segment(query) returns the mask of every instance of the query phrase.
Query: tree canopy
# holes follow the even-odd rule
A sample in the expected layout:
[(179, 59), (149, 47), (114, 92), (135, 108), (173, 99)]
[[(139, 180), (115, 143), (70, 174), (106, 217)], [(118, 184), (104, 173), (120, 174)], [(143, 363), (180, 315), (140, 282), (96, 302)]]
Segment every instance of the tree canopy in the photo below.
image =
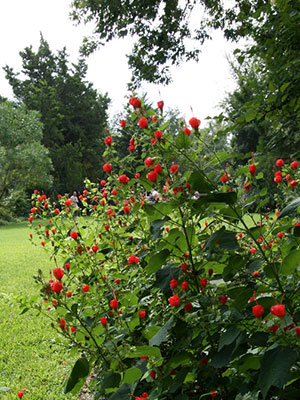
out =
[(20, 54), (22, 61), (22, 73), (26, 79), (22, 79), (8, 65), (4, 68), (8, 80), (18, 101), (24, 103), (28, 109), (40, 111), (43, 128), (42, 142), (49, 150), (54, 168), (54, 179), (55, 191), (69, 191), (80, 188), (85, 177), (95, 180), (101, 168), (101, 163), (99, 156), (103, 148), (103, 139), (105, 135), (105, 128), (107, 121), (107, 110), (109, 102), (108, 96), (99, 94), (92, 84), (86, 81), (87, 66), (84, 60), (79, 60), (77, 64), (69, 65), (67, 52), (65, 48), (55, 54), (51, 50), (46, 40), (41, 36), (40, 45), (37, 52), (33, 51), (32, 47), (26, 47)]
[(13, 103), (8, 101), (0, 103), (0, 157), (1, 161), (0, 170), (0, 217), (6, 207), (6, 215), (14, 211), (26, 197), (25, 193), (26, 189), (33, 189), (35, 186), (47, 189), (51, 186), (52, 180), (50, 176), (51, 164), (47, 149), (41, 144), (42, 136), (42, 125), (40, 121), (39, 113), (35, 111), (27, 111), (25, 106), (17, 106)]

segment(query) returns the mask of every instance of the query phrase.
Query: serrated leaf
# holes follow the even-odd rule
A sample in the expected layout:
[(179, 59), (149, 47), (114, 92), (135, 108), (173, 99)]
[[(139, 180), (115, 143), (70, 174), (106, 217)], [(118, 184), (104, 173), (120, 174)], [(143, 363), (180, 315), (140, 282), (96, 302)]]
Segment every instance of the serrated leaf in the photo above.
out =
[(144, 356), (152, 357), (150, 356), (157, 357), (161, 357), (160, 349), (158, 347), (146, 346), (138, 346), (140, 347), (135, 347), (130, 350), (127, 354), (127, 357), (130, 358), (136, 358)]
[(258, 380), (258, 385), (262, 392), (264, 400), (265, 399), (271, 386), (282, 388), (285, 383), (289, 380), (290, 376), (290, 369), (297, 360), (297, 353), (288, 347), (279, 346), (275, 348), (266, 352), (263, 357), (261, 363), (260, 374)]
[(81, 358), (76, 361), (76, 362), (71, 372), (70, 376), (68, 380), (65, 388), (64, 393), (69, 393), (71, 390), (73, 394), (78, 393), (78, 392), (84, 384), (85, 380), (89, 373), (90, 369), (88, 360), (85, 358)]
[(168, 249), (164, 249), (158, 253), (155, 254), (149, 259), (147, 267), (145, 268), (145, 272), (150, 275), (151, 274), (157, 272), (165, 262), (168, 257), (170, 253)]
[(281, 273), (281, 274), (285, 275), (289, 275), (293, 273), (294, 271), (298, 269), (300, 262), (300, 250), (294, 250), (286, 256), (282, 262)]
[(219, 343), (218, 351), (220, 351), (224, 346), (232, 344), (238, 337), (241, 333), (241, 330), (235, 326), (231, 326), (221, 337)]
[(158, 346), (167, 339), (167, 334), (170, 329), (171, 329), (174, 321), (173, 317), (168, 321), (167, 321), (163, 327), (153, 336), (149, 342), (150, 346)]
[(128, 369), (125, 372), (124, 377), (122, 381), (122, 383), (126, 383), (131, 384), (137, 381), (142, 377), (142, 373), (140, 369), (138, 368), (133, 367)]
[(300, 197), (298, 198), (289, 204), (285, 207), (283, 209), (280, 213), (278, 217), (278, 219), (285, 217), (295, 217), (299, 211), (298, 212), (298, 208), (300, 205)]
[(191, 174), (189, 181), (192, 190), (197, 190), (200, 194), (203, 193), (208, 193), (211, 191), (212, 187), (211, 185), (200, 171), (196, 171)]
[(190, 146), (191, 142), (191, 140), (189, 136), (185, 134), (185, 132), (184, 131), (180, 131), (180, 132), (177, 136), (175, 140), (175, 142), (179, 149), (186, 149)]

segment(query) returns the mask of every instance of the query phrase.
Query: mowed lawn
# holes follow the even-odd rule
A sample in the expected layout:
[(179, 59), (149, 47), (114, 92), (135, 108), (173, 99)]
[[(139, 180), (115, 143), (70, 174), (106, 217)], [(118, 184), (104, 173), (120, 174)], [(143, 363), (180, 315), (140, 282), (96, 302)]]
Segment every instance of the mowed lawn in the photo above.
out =
[(53, 343), (58, 334), (50, 326), (50, 321), (47, 317), (42, 315), (36, 316), (32, 310), (20, 316), (20, 310), (15, 299), (19, 295), (38, 295), (39, 289), (32, 278), (39, 267), (46, 273), (53, 267), (49, 260), (49, 255), (39, 246), (33, 246), (29, 241), (29, 231), (27, 223), (19, 223), (0, 227), (0, 387), (10, 387), (10, 392), (0, 391), (0, 400), (7, 400), (18, 399), (17, 392), (26, 388), (23, 400), (46, 400), (74, 399), (78, 397), (63, 394), (64, 385), (75, 360), (69, 359), (67, 351), (60, 345)]

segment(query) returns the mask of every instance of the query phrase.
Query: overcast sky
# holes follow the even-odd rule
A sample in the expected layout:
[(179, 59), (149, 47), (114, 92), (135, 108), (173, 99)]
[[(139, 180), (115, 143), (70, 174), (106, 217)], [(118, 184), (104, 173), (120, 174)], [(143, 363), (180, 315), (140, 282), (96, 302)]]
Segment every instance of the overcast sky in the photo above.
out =
[[(71, 0), (1, 0), (0, 5), (0, 95), (12, 98), (12, 92), (6, 80), (2, 67), (7, 64), (17, 71), (21, 70), (21, 59), (18, 52), (28, 46), (32, 45), (34, 50), (38, 48), (41, 32), (54, 52), (66, 46), (71, 62), (77, 62), (78, 52), (83, 36), (92, 33), (92, 26), (75, 25), (69, 18)], [(213, 39), (205, 44), (198, 63), (190, 62), (177, 68), (172, 69), (173, 81), (168, 87), (153, 85), (144, 85), (143, 89), (154, 104), (159, 100), (164, 100), (166, 106), (175, 107), (188, 119), (193, 115), (203, 121), (207, 115), (214, 115), (221, 110), (215, 108), (224, 97), (226, 92), (231, 91), (235, 86), (226, 57), (235, 47), (224, 40), (221, 33), (215, 33)], [(130, 39), (112, 41), (87, 59), (89, 68), (87, 79), (94, 83), (94, 87), (103, 93), (107, 92), (112, 101), (110, 108), (110, 116), (122, 111), (122, 106), (125, 102), (124, 98), (127, 93), (127, 84), (130, 80), (130, 72), (127, 66), (126, 54), (130, 52), (131, 46)]]

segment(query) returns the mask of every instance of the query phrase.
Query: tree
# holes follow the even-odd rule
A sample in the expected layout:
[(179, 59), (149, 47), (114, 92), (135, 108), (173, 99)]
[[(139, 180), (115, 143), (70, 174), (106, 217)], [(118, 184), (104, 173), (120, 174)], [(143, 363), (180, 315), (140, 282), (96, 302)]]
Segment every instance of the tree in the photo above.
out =
[(263, 97), (260, 92), (249, 102), (247, 112), (244, 116), (246, 122), (263, 119), (277, 121), (288, 119), (288, 123), (299, 122), (300, 114), (299, 94), (300, 90), (299, 56), (300, 48), (300, 3), (290, 0), (265, 1), (261, 0), (234, 0), (229, 3), (216, 0), (187, 0), (180, 2), (176, 0), (151, 0), (146, 3), (135, 0), (114, 1), (74, 0), (72, 18), (76, 21), (95, 21), (95, 39), (86, 39), (82, 49), (85, 54), (93, 51), (98, 45), (115, 38), (131, 36), (137, 39), (129, 58), (129, 64), (133, 71), (132, 80), (135, 85), (144, 80), (152, 82), (169, 83), (171, 79), (169, 65), (176, 65), (191, 59), (197, 59), (203, 42), (208, 38), (210, 29), (221, 29), (226, 39), (234, 41), (245, 38), (250, 39), (245, 50), (236, 49), (240, 64), (247, 65), (255, 56), (260, 62), (264, 88)]
[(109, 100), (107, 95), (101, 95), (94, 89), (92, 84), (86, 81), (87, 66), (84, 60), (79, 60), (77, 64), (69, 65), (65, 48), (56, 54), (52, 53), (46, 40), (41, 36), (39, 50), (35, 53), (30, 46), (20, 53), (23, 66), (22, 73), (27, 77), (23, 80), (18, 78), (18, 73), (8, 66), (4, 68), (8, 80), (18, 101), (23, 102), (30, 110), (39, 110), (44, 125), (42, 142), (49, 150), (54, 168), (54, 185), (55, 191), (69, 191), (81, 188), (85, 177), (95, 180), (101, 168), (99, 156), (103, 148), (104, 130), (107, 121), (107, 111)]
[(51, 164), (47, 149), (41, 144), (42, 136), (42, 126), (39, 113), (35, 111), (27, 111), (24, 106), (17, 106), (13, 103), (8, 101), (0, 103), (0, 157), (1, 161), (0, 170), (0, 217), (7, 217), (17, 212), (24, 212), (24, 209), (20, 210), (20, 206), (26, 204), (26, 190), (33, 190), (36, 186), (45, 189), (50, 188), (52, 181), (50, 176)]

